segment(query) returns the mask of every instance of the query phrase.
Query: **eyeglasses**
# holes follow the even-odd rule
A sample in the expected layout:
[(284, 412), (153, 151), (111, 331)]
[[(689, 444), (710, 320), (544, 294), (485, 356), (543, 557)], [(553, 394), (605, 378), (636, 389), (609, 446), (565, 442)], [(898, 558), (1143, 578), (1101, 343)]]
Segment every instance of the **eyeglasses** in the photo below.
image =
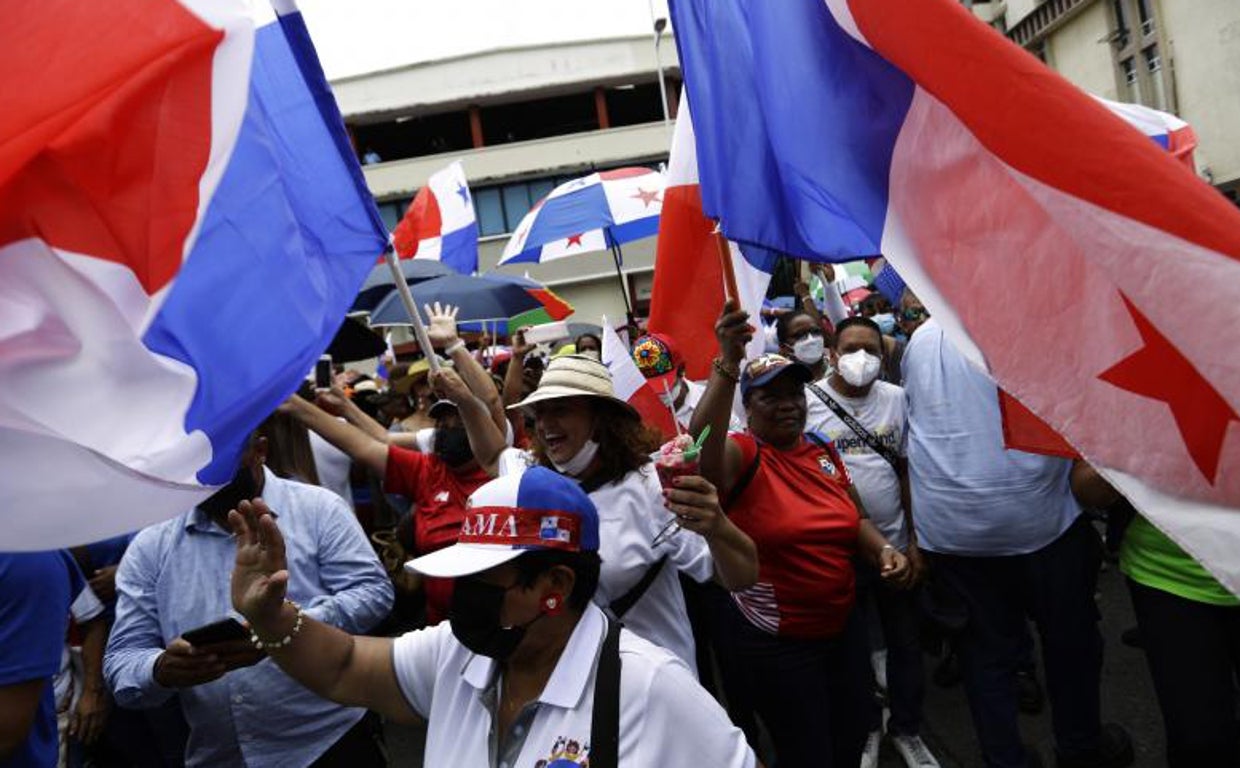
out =
[(906, 308), (901, 311), (901, 317), (903, 320), (912, 322), (928, 316), (929, 314), (927, 310), (921, 307), (909, 307), (911, 308)]

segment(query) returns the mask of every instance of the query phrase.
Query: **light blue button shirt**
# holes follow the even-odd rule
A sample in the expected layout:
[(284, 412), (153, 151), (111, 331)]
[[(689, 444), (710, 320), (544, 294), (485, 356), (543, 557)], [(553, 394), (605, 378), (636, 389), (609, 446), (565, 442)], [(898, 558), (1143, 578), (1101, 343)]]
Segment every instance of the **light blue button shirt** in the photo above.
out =
[[(197, 508), (176, 518), (141, 531), (127, 550), (118, 570), (116, 619), (105, 654), (104, 675), (119, 704), (132, 708), (157, 706), (178, 693), (191, 730), (187, 751), (187, 765), (304, 766), (314, 761), (363, 716), (365, 710), (342, 707), (320, 698), (284, 674), (270, 659), (232, 672), (211, 683), (177, 691), (161, 687), (153, 678), (154, 663), (167, 643), (189, 630), (231, 616), (230, 579), (236, 553), (233, 538)], [(352, 633), (364, 633), (388, 615), (394, 599), (392, 586), (351, 510), (337, 495), (319, 487), (283, 480), (266, 470), (262, 496), (273, 511), (284, 538), (290, 575), (288, 597), (302, 606), (307, 615)]]
[(1032, 553), (1057, 539), (1081, 513), (1069, 487), (1071, 461), (1005, 449), (996, 385), (956, 349), (933, 318), (920, 326), (908, 343), (902, 361), (908, 405), (908, 462), (914, 519), (920, 547), (933, 552), (971, 556), (1005, 556)]

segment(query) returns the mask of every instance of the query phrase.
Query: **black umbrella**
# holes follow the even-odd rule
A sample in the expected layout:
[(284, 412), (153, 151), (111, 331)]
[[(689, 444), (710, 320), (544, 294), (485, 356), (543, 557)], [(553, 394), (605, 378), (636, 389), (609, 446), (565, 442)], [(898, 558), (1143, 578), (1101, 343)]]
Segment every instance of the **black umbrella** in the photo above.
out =
[[(351, 311), (371, 311), (396, 288), (389, 266), (384, 262), (373, 268), (359, 290)], [(437, 261), (426, 259), (407, 259), (400, 262), (401, 271), (410, 285), (430, 279), (457, 274), (454, 270)]]
[(346, 317), (326, 352), (332, 356), (334, 362), (343, 363), (379, 357), (386, 349), (386, 342), (362, 321), (352, 317)]
[[(459, 310), (457, 322), (503, 320), (542, 306), (541, 302), (528, 291), (518, 285), (455, 274), (417, 283), (410, 286), (415, 305), (419, 307), (437, 302), (456, 306)], [(371, 325), (404, 325), (412, 322), (395, 290), (371, 312)]]

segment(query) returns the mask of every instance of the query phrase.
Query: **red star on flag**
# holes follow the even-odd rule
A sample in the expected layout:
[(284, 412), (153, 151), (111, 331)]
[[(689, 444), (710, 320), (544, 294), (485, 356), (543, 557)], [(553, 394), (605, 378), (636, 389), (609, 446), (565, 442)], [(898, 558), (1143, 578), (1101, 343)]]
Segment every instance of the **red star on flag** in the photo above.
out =
[(571, 235), (567, 238), (566, 243), (566, 247), (570, 247), (573, 245), (582, 246), (582, 239), (584, 232), (579, 234)]
[(1100, 375), (1100, 379), (1135, 394), (1165, 402), (1170, 409), (1189, 453), (1199, 469), (1210, 483), (1214, 483), (1225, 436), (1229, 423), (1240, 418), (1231, 406), (1176, 347), (1143, 315), (1127, 297), (1121, 294), (1145, 345)]
[(659, 201), (658, 196), (659, 195), (658, 191), (645, 191), (639, 187), (636, 193), (630, 197), (633, 199), (640, 199), (643, 203), (647, 208), (651, 203)]

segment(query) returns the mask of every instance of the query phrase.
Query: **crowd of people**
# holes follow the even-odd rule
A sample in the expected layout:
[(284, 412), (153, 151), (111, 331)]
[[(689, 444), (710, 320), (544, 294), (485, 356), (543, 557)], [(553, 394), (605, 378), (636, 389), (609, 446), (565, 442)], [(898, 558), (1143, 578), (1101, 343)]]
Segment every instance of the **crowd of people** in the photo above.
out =
[[(388, 361), (386, 379), (340, 368), (330, 389), (305, 385), (253, 432), (233, 480), (193, 510), (135, 533), (63, 552), (0, 555), (0, 766), (387, 766), (383, 722), (427, 722), (426, 765), (558, 768), (672, 765), (873, 768), (885, 739), (910, 768), (940, 765), (922, 735), (927, 647), (940, 652), (938, 675), (960, 679), (985, 765), (1006, 768), (1042, 764), (1020, 737), (1019, 712), (1047, 699), (1052, 717), (1054, 763), (1062, 768), (1122, 768), (1135, 760), (1131, 737), (1121, 725), (1104, 722), (1099, 699), (1103, 655), (1095, 584), (1105, 556), (1114, 556), (1125, 575), (1166, 730), (1168, 765), (1240, 766), (1236, 666), (1240, 659), (1240, 603), (1166, 536), (1139, 515), (1086, 463), (1005, 449), (996, 385), (960, 352), (912, 292), (895, 304), (876, 292), (852, 308), (833, 301), (822, 313), (801, 282), (796, 308), (758, 319), (727, 304), (715, 324), (716, 355), (706, 380), (688, 380), (681, 339), (628, 327), (632, 359), (694, 446), (658, 433), (615, 389), (599, 335), (585, 334), (555, 349), (527, 343), (519, 331), (503, 349), (459, 334), (453, 307), (430, 307), (428, 334), (439, 360)], [(745, 348), (756, 334), (766, 338), (766, 353), (747, 359)]]

